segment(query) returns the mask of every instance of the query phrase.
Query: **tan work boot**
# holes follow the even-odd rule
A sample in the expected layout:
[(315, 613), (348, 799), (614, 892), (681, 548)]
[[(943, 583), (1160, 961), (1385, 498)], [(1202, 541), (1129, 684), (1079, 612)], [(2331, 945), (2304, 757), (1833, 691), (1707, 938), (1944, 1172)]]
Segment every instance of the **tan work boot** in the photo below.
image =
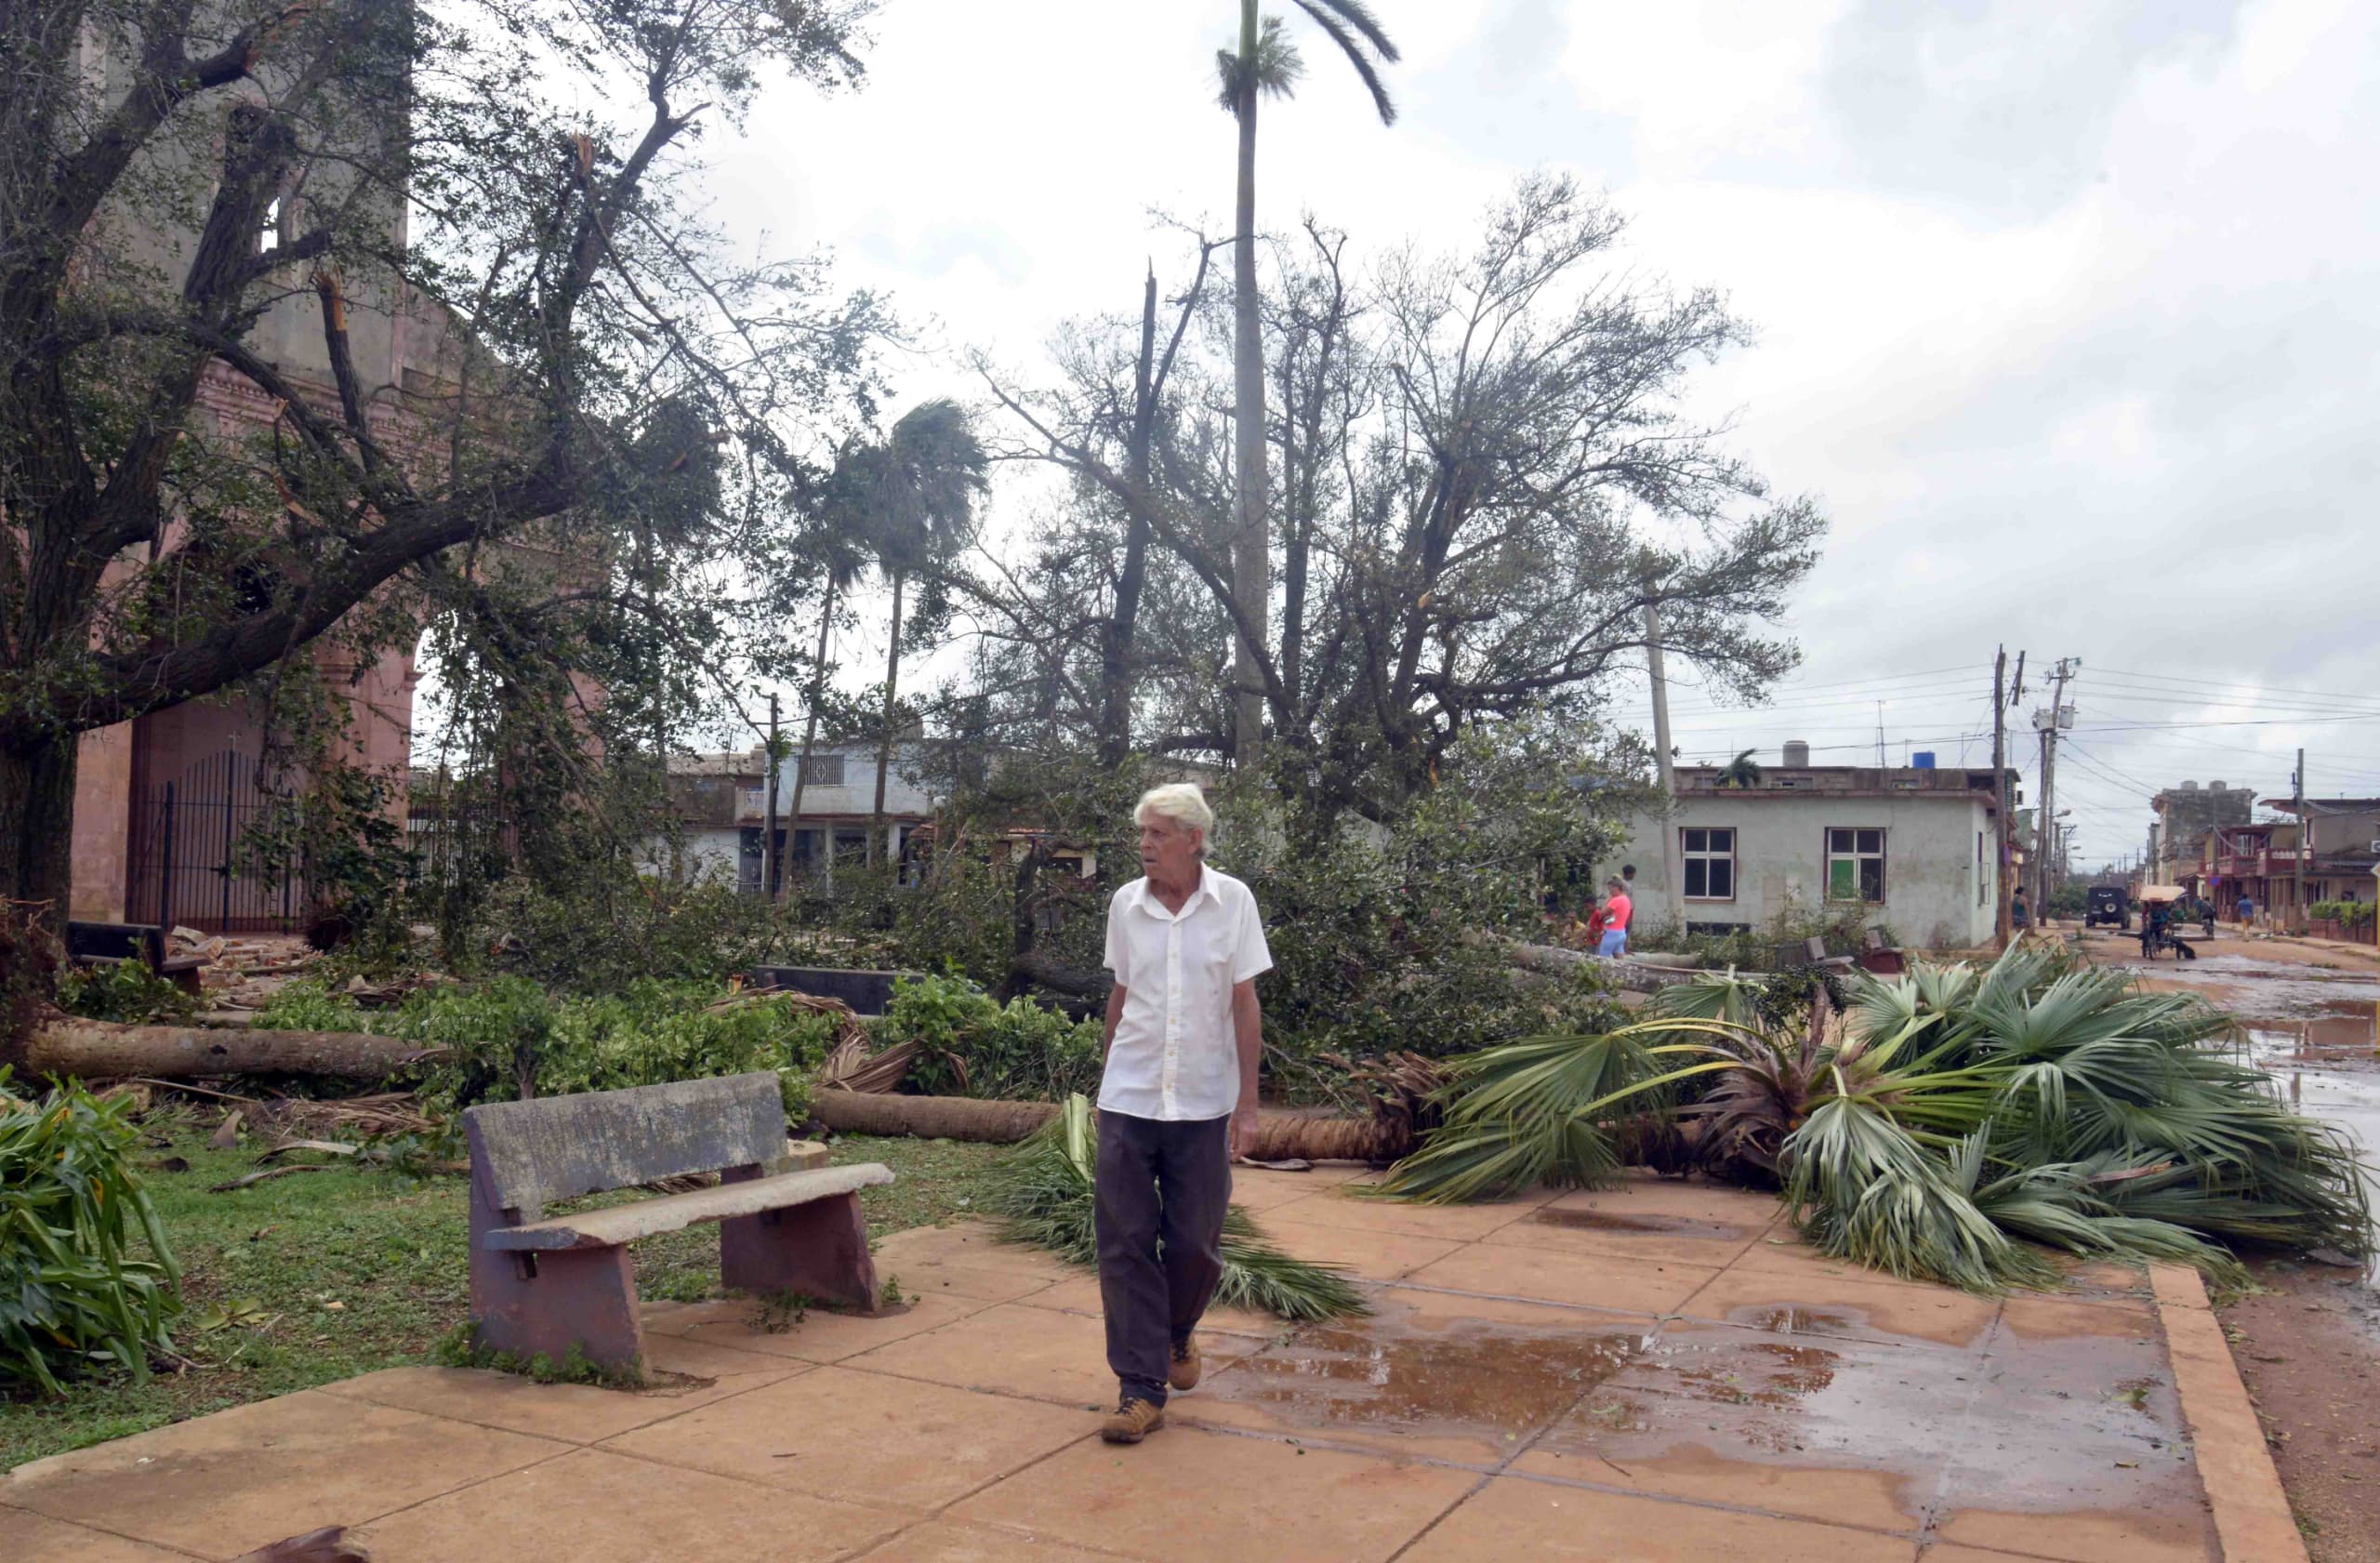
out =
[(1137, 1444), (1150, 1433), (1164, 1426), (1164, 1412), (1162, 1408), (1147, 1400), (1135, 1397), (1122, 1400), (1117, 1410), (1102, 1424), (1101, 1436), (1104, 1441), (1113, 1444)]
[(1196, 1387), (1202, 1374), (1202, 1358), (1194, 1335), (1172, 1347), (1168, 1377), (1170, 1387), (1175, 1391), (1187, 1391)]

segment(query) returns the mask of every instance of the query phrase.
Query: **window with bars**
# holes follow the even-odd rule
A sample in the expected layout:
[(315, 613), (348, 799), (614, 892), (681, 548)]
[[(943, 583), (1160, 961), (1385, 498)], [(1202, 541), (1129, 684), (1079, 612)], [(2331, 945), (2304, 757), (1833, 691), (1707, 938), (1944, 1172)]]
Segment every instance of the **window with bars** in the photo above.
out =
[(808, 787), (841, 787), (845, 785), (845, 756), (833, 754), (813, 754), (806, 760), (807, 775), (804, 785)]
[(1827, 900), (1837, 902), (1858, 902), (1881, 905), (1885, 901), (1885, 831), (1880, 828), (1830, 828), (1827, 832)]
[(1687, 828), (1681, 829), (1684, 872), (1684, 895), (1690, 900), (1733, 900), (1735, 885), (1735, 832), (1732, 828)]

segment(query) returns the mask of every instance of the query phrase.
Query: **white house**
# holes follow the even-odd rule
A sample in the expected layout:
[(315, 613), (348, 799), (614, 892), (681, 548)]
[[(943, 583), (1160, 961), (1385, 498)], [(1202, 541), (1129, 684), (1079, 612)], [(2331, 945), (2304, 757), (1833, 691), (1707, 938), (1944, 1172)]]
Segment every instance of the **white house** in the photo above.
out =
[[(2000, 873), (1992, 771), (1937, 768), (1928, 763), (1892, 769), (1809, 765), (1806, 745), (1788, 744), (1784, 760), (1750, 787), (1721, 787), (1716, 767), (1679, 768), (1674, 806), (1668, 815), (1641, 815), (1632, 821), (1620, 861), (1634, 867), (1638, 918), (1659, 924), (1675, 908), (1694, 932), (1758, 929), (1788, 908), (1832, 911), (1855, 907), (1907, 944), (1931, 948), (1964, 948), (1988, 944), (1993, 936)], [(1673, 832), (1681, 883), (1673, 902), (1663, 833)]]
[[(673, 850), (654, 841), (647, 854), (656, 870), (666, 867), (681, 878), (728, 876), (749, 893), (760, 890), (768, 806), (766, 758), (758, 748), (750, 751), (672, 757), (669, 788), (682, 824)], [(781, 762), (774, 825), (788, 873), (829, 882), (835, 865), (863, 863), (875, 799), (878, 751), (874, 742), (820, 743), (811, 756), (811, 778), (801, 791), (800, 820), (792, 818), (800, 756)], [(915, 763), (915, 745), (898, 745), (885, 790), (886, 838), (881, 860), (897, 862), (908, 832), (932, 816), (932, 800), (903, 765)]]

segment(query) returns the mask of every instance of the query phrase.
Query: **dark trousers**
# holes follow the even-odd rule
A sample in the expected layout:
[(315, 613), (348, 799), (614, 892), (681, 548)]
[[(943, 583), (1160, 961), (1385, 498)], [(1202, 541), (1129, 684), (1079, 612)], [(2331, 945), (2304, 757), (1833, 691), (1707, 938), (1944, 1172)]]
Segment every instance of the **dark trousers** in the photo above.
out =
[(1124, 1397), (1165, 1404), (1171, 1347), (1190, 1335), (1211, 1300), (1222, 1273), (1221, 1235), (1231, 1190), (1227, 1117), (1197, 1121), (1160, 1121), (1102, 1111), (1100, 1118), (1094, 1199), (1098, 1261), (1109, 1362)]

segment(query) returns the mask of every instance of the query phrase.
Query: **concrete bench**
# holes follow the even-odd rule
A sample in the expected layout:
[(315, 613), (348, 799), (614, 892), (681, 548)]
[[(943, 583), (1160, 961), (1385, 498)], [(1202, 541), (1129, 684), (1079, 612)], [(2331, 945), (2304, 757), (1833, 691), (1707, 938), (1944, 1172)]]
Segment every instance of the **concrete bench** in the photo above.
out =
[[(787, 1146), (786, 1122), (777, 1076), (759, 1073), (471, 1107), (462, 1117), (472, 1169), (469, 1221), (471, 1310), (478, 1344), (484, 1348), (561, 1360), (575, 1344), (591, 1360), (620, 1371), (641, 1372), (644, 1345), (628, 1245), (641, 1238), (714, 1220), (721, 1225), (721, 1280), (729, 1288), (756, 1291), (789, 1291), (870, 1313), (877, 1307), (876, 1280), (858, 1190), (893, 1182), (893, 1173), (879, 1163), (774, 1172)], [(686, 1174), (719, 1172), (720, 1185), (549, 1219), (547, 1205)]]

